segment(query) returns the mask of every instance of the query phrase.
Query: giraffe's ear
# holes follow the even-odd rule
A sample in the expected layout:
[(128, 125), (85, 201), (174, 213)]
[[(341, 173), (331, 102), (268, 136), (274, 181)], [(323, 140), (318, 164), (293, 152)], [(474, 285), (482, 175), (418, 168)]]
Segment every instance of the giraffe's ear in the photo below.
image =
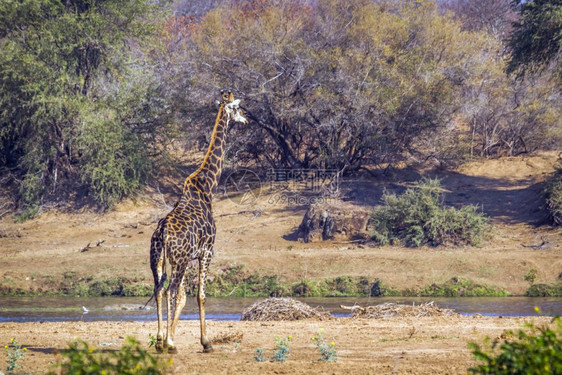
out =
[(228, 102), (232, 102), (234, 101), (234, 97), (232, 92), (230, 91), (229, 90), (228, 97)]
[(220, 101), (218, 100), (217, 99), (214, 103), (217, 108), (220, 106)]

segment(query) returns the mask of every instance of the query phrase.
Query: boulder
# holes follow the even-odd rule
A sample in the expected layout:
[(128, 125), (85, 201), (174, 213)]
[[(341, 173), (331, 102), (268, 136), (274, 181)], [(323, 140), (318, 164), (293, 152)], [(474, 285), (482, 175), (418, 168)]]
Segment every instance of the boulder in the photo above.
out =
[(312, 204), (308, 209), (297, 231), (297, 237), (300, 241), (309, 242), (313, 242), (329, 240), (352, 240), (368, 238), (367, 227), (371, 212), (369, 208), (360, 207), (344, 202), (339, 201), (335, 203), (322, 203)]

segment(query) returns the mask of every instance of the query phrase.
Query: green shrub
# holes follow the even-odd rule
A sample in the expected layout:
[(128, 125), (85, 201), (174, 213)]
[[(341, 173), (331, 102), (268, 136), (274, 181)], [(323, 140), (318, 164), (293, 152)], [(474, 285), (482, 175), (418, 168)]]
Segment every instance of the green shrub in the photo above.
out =
[(534, 268), (531, 268), (528, 273), (524, 275), (524, 280), (530, 283), (531, 284), (533, 284), (536, 279), (538, 275), (538, 270)]
[(555, 225), (562, 225), (562, 167), (559, 167), (553, 174), (546, 182), (544, 191), (546, 204), (546, 208), (550, 217), (552, 221)]
[(318, 284), (312, 281), (308, 280), (303, 280), (293, 285), (292, 290), (292, 295), (299, 297), (314, 297), (321, 296), (323, 292), (321, 292)]
[[(525, 329), (518, 330), (517, 332), (507, 331), (508, 339), (497, 348), (498, 342), (494, 341), (489, 349), (484, 349), (475, 343), (470, 343), (469, 347), (476, 358), (484, 363), (468, 370), (474, 374), (562, 374), (562, 324), (559, 316), (552, 320), (554, 327), (538, 327), (532, 324), (528, 324)], [(490, 338), (486, 338), (487, 343)]]
[(139, 341), (131, 337), (127, 337), (124, 345), (117, 351), (100, 352), (91, 347), (84, 341), (76, 341), (70, 344), (68, 348), (60, 353), (63, 359), (57, 366), (56, 371), (51, 373), (64, 374), (80, 374), (84, 375), (91, 374), (113, 374), (117, 375), (126, 374), (164, 374), (167, 364), (158, 358), (151, 355), (141, 345)]
[(525, 293), (525, 296), (532, 297), (562, 297), (562, 283), (558, 282), (553, 284), (546, 284), (542, 283), (538, 284), (534, 284), (529, 287)]
[(440, 203), (441, 193), (440, 182), (436, 179), (426, 179), (417, 183), (415, 187), (407, 190), (400, 195), (384, 193), (382, 199), (384, 204), (374, 209), (371, 218), (371, 224), (373, 228), (372, 238), (380, 244), (387, 244), (402, 243), (408, 246), (418, 247), (427, 244), (436, 246), (447, 243), (477, 245), (489, 227), (489, 219), (479, 212), (476, 206), (468, 205), (458, 209), (451, 207), (445, 207)]

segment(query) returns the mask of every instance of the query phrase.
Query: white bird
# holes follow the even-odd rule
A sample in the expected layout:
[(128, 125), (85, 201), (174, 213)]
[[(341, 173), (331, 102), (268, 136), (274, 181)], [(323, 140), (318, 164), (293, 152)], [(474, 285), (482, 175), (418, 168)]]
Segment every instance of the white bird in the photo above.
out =
[(90, 309), (89, 311), (85, 306), (82, 306), (83, 312), (83, 314), (85, 314), (89, 313)]

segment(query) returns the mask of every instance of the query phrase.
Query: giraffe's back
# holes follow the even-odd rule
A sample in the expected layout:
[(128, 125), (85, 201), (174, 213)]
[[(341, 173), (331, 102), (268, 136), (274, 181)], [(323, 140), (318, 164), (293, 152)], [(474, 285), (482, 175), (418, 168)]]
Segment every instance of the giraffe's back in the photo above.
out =
[(163, 224), (163, 231), (164, 241), (169, 259), (172, 264), (188, 262), (194, 259), (199, 259), (204, 251), (209, 251), (214, 243), (216, 229), (212, 213), (211, 208), (204, 204), (193, 204), (190, 202), (184, 205), (180, 202), (165, 218)]

